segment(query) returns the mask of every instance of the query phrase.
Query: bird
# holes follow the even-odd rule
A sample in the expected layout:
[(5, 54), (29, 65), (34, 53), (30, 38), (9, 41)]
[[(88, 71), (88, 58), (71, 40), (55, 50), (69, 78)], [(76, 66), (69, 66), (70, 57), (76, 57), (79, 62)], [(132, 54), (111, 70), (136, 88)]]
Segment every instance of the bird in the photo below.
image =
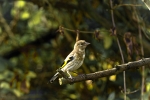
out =
[[(84, 41), (86, 40), (78, 40), (74, 45), (74, 47), (72, 51), (65, 59), (63, 63), (60, 68), (61, 70), (61, 71), (65, 72), (70, 76), (68, 77), (72, 79), (72, 77), (70, 73), (71, 72), (72, 72), (76, 70), (80, 67), (81, 67), (81, 66), (83, 63), (85, 56), (85, 48), (91, 43)], [(55, 81), (59, 75), (59, 72), (57, 72), (50, 80), (50, 81), (48, 82), (53, 83), (54, 79)]]

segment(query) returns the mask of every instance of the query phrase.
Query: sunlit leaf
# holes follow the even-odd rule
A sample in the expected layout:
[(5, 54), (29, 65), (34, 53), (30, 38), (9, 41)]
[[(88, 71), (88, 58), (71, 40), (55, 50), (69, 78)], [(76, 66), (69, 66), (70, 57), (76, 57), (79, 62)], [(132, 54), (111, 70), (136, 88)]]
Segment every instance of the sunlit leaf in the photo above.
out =
[(150, 91), (150, 83), (147, 83), (146, 86), (147, 93), (148, 92)]
[(39, 24), (40, 24), (42, 15), (43, 15), (43, 10), (41, 9), (40, 8), (39, 12), (36, 12), (29, 21), (28, 24), (29, 28), (31, 28)]
[[(129, 0), (130, 1), (120, 0), (113, 1), (114, 8), (110, 9), (110, 2), (106, 0), (103, 1), (99, 0), (50, 0), (33, 0), (27, 1), (23, 0), (17, 1), (2, 0), (0, 12), (1, 23), (0, 30), (0, 56), (6, 60), (0, 60), (0, 76), (1, 86), (0, 97), (2, 97), (2, 93), (7, 96), (10, 96), (11, 99), (7, 98), (9, 100), (35, 99), (36, 100), (71, 100), (119, 100), (124, 98), (123, 87), (123, 80), (122, 73), (97, 79), (84, 81), (71, 84), (67, 84), (60, 86), (56, 80), (51, 84), (46, 84), (52, 76), (56, 73), (56, 69), (60, 67), (66, 56), (72, 51), (76, 38), (76, 30), (80, 31), (80, 35), (79, 39), (83, 39), (91, 43), (86, 49), (86, 55), (82, 67), (76, 70), (73, 76), (84, 74), (94, 73), (98, 71), (104, 71), (113, 68), (121, 62), (121, 58), (117, 44), (116, 37), (118, 38), (123, 52), (125, 62), (129, 62), (127, 58), (128, 58), (126, 51), (133, 55), (133, 59), (141, 59), (141, 46), (144, 46), (144, 56), (148, 57), (150, 49), (148, 34), (146, 37), (144, 30), (149, 33), (149, 11), (144, 8), (140, 2)], [(128, 71), (126, 82), (129, 91), (140, 88), (141, 72), (135, 69)], [(132, 32), (133, 50), (131, 46), (127, 50), (123, 41), (124, 34), (127, 30)], [(143, 100), (146, 100), (149, 96), (149, 83), (148, 79), (149, 75), (147, 73), (146, 82), (146, 87)], [(139, 99), (141, 96), (136, 93), (128, 94), (127, 100)], [(112, 17), (110, 13), (112, 10), (116, 27), (111, 28), (113, 23), (111, 19)], [(140, 27), (142, 32), (142, 44), (140, 44), (139, 35)], [(139, 21), (136, 18), (135, 9), (136, 9)], [(11, 98), (15, 94), (16, 99)], [(61, 33), (65, 35), (60, 35), (57, 30)], [(148, 68), (145, 73), (149, 72)], [(111, 36), (110, 33), (110, 27), (111, 29)], [(136, 6), (140, 4), (140, 7)], [(6, 98), (0, 98), (1, 100)]]
[(77, 98), (77, 95), (73, 94), (70, 94), (70, 98), (75, 99)]
[(23, 93), (17, 89), (13, 89), (12, 91), (14, 92), (17, 97), (19, 97), (23, 95)]
[(15, 7), (19, 8), (23, 8), (25, 6), (26, 2), (22, 0), (23, 1), (16, 1), (15, 3)]
[(112, 42), (112, 38), (109, 36), (105, 36), (104, 39), (104, 48), (107, 49), (111, 46)]
[(36, 77), (36, 73), (32, 71), (29, 71), (27, 75), (27, 78), (35, 78)]
[(5, 82), (1, 82), (0, 87), (1, 88), (9, 89), (10, 87), (9, 83)]
[(109, 69), (111, 69), (113, 66), (110, 64), (108, 64), (107, 67)]
[(112, 81), (116, 81), (116, 75), (113, 75), (109, 77), (109, 80)]
[(86, 81), (87, 87), (89, 90), (92, 90), (93, 88), (92, 80), (88, 80)]
[(111, 46), (112, 42), (112, 36), (110, 36), (109, 32), (105, 29), (100, 29), (101, 34), (103, 35), (104, 47), (106, 49), (107, 49)]
[(24, 20), (29, 18), (30, 16), (29, 12), (25, 11), (26, 12), (22, 12), (20, 16), (22, 20), (23, 19)]
[(92, 54), (90, 54), (89, 57), (90, 60), (95, 60), (95, 56)]

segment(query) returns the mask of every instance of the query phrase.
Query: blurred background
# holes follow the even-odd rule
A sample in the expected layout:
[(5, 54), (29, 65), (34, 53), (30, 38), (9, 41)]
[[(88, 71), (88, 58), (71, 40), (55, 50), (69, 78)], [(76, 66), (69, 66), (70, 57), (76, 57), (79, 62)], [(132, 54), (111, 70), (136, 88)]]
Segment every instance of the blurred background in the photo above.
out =
[[(76, 30), (83, 31), (86, 32), (79, 32), (81, 38), (91, 43), (86, 50), (86, 57), (82, 66), (77, 71), (78, 74), (86, 74), (115, 67), (115, 65), (122, 64), (121, 56), (117, 42), (116, 37), (119, 39), (125, 61), (125, 63), (141, 59), (143, 57), (150, 57), (150, 12), (141, 0), (132, 0), (128, 1), (122, 0), (113, 0), (113, 8), (116, 27), (113, 27), (111, 16), (110, 0), (0, 0), (0, 100), (123, 100), (123, 73), (119, 73), (119, 74), (94, 80), (89, 80), (72, 84), (68, 84), (60, 86), (57, 80), (50, 84), (46, 84), (49, 80), (56, 72), (56, 71), (61, 65), (66, 56), (72, 51), (76, 38)], [(127, 100), (139, 100), (141, 91), (141, 68), (137, 69), (126, 71)], [(146, 65), (145, 77), (146, 81), (145, 88), (144, 100), (150, 100), (150, 70)], [(140, 31), (142, 36), (142, 44), (140, 44)], [(141, 47), (144, 47), (144, 56), (141, 52)], [(131, 94), (130, 92), (137, 90)]]

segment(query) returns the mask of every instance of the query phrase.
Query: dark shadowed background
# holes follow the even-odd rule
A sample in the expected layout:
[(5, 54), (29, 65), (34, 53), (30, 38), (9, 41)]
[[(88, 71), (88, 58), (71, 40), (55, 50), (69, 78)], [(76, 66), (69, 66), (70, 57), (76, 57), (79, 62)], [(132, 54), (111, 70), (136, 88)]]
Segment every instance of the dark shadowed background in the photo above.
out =
[[(123, 73), (95, 80), (89, 80), (82, 82), (72, 84), (68, 84), (60, 86), (57, 79), (53, 84), (46, 84), (49, 80), (56, 72), (57, 68), (59, 68), (68, 54), (72, 51), (76, 38), (76, 30), (83, 31), (85, 32), (79, 32), (81, 38), (91, 43), (86, 50), (86, 57), (82, 66), (76, 72), (79, 74), (90, 73), (115, 67), (115, 65), (122, 64), (121, 58), (118, 45), (116, 39), (118, 37), (126, 63), (130, 61), (134, 61), (142, 58), (141, 49), (142, 45), (144, 48), (144, 57), (150, 57), (150, 12), (141, 0), (113, 0), (113, 4), (114, 18), (116, 27), (113, 27), (111, 16), (110, 0), (0, 0), (0, 100), (123, 100)], [(130, 70), (126, 71), (126, 77), (127, 95), (128, 100), (139, 100), (141, 91), (141, 67), (140, 69)], [(145, 92), (144, 96), (145, 100), (149, 100), (150, 96), (150, 70), (146, 66), (145, 76), (146, 80), (145, 87)], [(139, 35), (139, 29), (141, 30), (142, 36), (142, 44), (140, 44)], [(114, 32), (110, 31), (115, 30), (117, 34), (117, 37)], [(134, 93), (129, 93), (136, 90)], [(59, 30), (61, 26), (63, 29)]]

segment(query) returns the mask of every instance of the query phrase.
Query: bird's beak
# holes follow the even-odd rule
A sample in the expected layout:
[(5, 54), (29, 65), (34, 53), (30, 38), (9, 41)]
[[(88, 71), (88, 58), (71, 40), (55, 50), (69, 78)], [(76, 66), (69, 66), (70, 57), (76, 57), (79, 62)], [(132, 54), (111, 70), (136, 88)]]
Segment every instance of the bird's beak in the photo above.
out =
[(86, 41), (86, 45), (89, 45), (91, 43), (87, 42)]

